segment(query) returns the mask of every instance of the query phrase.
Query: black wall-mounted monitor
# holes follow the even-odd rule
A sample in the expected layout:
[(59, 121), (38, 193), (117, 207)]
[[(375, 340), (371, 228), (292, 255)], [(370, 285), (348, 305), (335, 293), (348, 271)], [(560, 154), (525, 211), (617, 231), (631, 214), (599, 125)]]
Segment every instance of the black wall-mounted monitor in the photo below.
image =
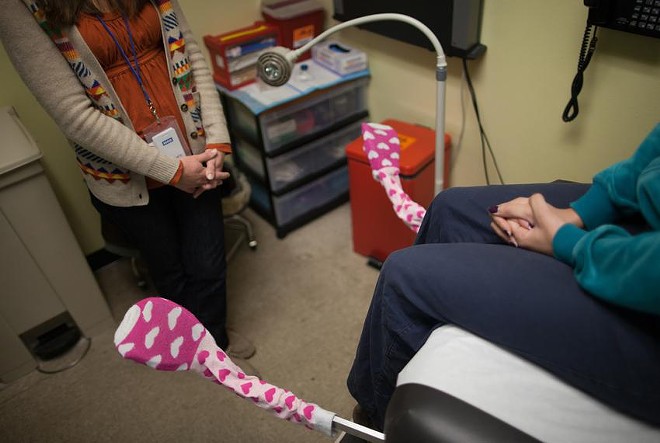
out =
[[(487, 48), (480, 43), (480, 36), (483, 4), (483, 0), (333, 0), (334, 11), (333, 18), (339, 21), (346, 21), (367, 15), (379, 13), (398, 13), (407, 15), (417, 19), (430, 28), (438, 38), (444, 50), (446, 55), (470, 59), (478, 58)], [(432, 46), (427, 37), (416, 28), (406, 23), (395, 21), (380, 21), (359, 26), (362, 28), (379, 34), (388, 37), (433, 50)]]

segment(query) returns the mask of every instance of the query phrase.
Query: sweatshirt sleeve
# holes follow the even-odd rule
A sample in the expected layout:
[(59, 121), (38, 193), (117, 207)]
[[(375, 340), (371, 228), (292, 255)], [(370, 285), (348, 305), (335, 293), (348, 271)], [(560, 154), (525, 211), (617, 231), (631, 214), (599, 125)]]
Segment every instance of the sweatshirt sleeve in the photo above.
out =
[[(660, 124), (656, 126), (642, 143), (633, 156), (597, 174), (593, 185), (585, 195), (571, 205), (583, 220), (586, 230), (568, 224), (560, 227), (553, 240), (553, 250), (556, 257), (574, 268), (574, 274), (579, 285), (593, 295), (614, 304), (640, 311), (660, 315), (660, 274), (658, 266), (660, 262)], [(649, 232), (633, 235), (613, 223), (624, 215), (640, 213), (652, 228)]]
[(644, 202), (640, 202), (638, 185), (641, 173), (656, 159), (660, 157), (660, 124), (657, 124), (631, 157), (626, 160), (619, 162), (597, 174), (594, 178), (592, 187), (585, 195), (570, 205), (582, 219), (587, 229), (593, 229), (603, 224), (612, 223), (627, 215), (644, 212)]
[(197, 89), (200, 95), (201, 110), (207, 145), (222, 144), (227, 147), (221, 151), (231, 154), (231, 142), (222, 105), (220, 99), (219, 92), (216, 88), (210, 68), (193, 34), (178, 1), (174, 0), (172, 4), (176, 12), (180, 28), (186, 43), (186, 51), (189, 57)]
[(660, 273), (657, 268), (660, 261), (660, 232), (654, 231), (632, 236), (622, 228), (612, 225), (603, 225), (590, 232), (585, 231), (573, 225), (566, 224), (558, 231), (553, 241), (553, 246), (556, 257), (574, 268), (574, 274), (579, 285), (588, 292), (597, 297), (614, 304), (628, 308), (653, 314), (660, 315)]

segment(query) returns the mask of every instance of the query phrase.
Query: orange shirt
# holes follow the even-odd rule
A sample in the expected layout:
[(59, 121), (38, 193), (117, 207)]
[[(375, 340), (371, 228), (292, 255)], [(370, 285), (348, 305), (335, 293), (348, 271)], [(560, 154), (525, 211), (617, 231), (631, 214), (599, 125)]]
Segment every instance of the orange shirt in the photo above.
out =
[[(171, 88), (166, 56), (163, 47), (159, 15), (154, 6), (149, 3), (129, 22), (143, 84), (159, 116), (174, 115), (180, 128), (185, 128), (177, 103)], [(104, 70), (121, 101), (137, 133), (142, 137), (142, 131), (155, 120), (149, 109), (143, 92), (137, 80), (113, 39), (95, 15), (82, 13), (78, 18), (77, 25), (79, 31)], [(117, 40), (135, 68), (135, 64), (129, 36), (123, 17), (120, 12), (110, 12), (100, 16)], [(147, 177), (148, 188), (154, 188), (163, 184)]]
[[(185, 127), (178, 104), (173, 92), (162, 37), (159, 13), (151, 3), (147, 3), (137, 15), (129, 21), (143, 85), (155, 107), (159, 116), (175, 116), (180, 129), (185, 133)], [(101, 65), (120, 99), (137, 133), (141, 136), (144, 129), (155, 121), (137, 79), (126, 62), (115, 42), (95, 15), (83, 13), (79, 16), (76, 24), (80, 33)], [(103, 13), (101, 17), (117, 40), (135, 69), (135, 62), (128, 32), (122, 15), (118, 12)], [(149, 188), (161, 186), (160, 182), (147, 178), (147, 184)], [(225, 152), (229, 148), (224, 145), (206, 147), (217, 148)], [(181, 166), (172, 182), (176, 183), (182, 172)]]
[[(185, 127), (172, 88), (162, 39), (159, 15), (152, 3), (147, 3), (135, 18), (130, 20), (130, 30), (132, 34), (143, 84), (156, 109), (159, 116), (174, 115), (181, 129)], [(78, 29), (106, 73), (127, 112), (136, 131), (141, 135), (143, 130), (155, 120), (148, 107), (143, 93), (135, 76), (111, 37), (97, 18), (88, 14), (81, 14), (77, 23)], [(122, 16), (119, 12), (110, 12), (101, 16), (135, 67), (129, 36)]]

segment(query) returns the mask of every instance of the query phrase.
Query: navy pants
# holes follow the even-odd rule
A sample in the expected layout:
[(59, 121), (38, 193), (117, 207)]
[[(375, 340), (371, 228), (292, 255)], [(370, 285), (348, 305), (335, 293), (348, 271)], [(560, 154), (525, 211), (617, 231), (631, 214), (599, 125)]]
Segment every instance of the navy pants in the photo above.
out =
[[(558, 207), (566, 207), (588, 189), (588, 185), (555, 183), (539, 185), (521, 185), (455, 188), (440, 193), (428, 209), (414, 246), (392, 253), (384, 263), (364, 325), (354, 361), (347, 383), (350, 392), (378, 428), (382, 430), (387, 404), (395, 388), (397, 375), (425, 342), (433, 330), (445, 324), (454, 324), (546, 369), (565, 381), (624, 413), (660, 425), (660, 318), (609, 305), (583, 291), (577, 284), (570, 267), (549, 256), (513, 247), (503, 242), (491, 229), (487, 208), (519, 196), (528, 196), (535, 192), (541, 192), (548, 202)], [(628, 227), (633, 230), (644, 229), (644, 223), (633, 222)]]
[(196, 200), (191, 195), (170, 186), (150, 190), (149, 204), (145, 206), (119, 207), (107, 205), (92, 195), (92, 203), (103, 217), (117, 226), (122, 232), (139, 250), (149, 270), (150, 275), (160, 296), (171, 300), (183, 306), (194, 314), (211, 333), (220, 347), (226, 348), (228, 341), (226, 331), (226, 262), (221, 194), (219, 188), (204, 192)]

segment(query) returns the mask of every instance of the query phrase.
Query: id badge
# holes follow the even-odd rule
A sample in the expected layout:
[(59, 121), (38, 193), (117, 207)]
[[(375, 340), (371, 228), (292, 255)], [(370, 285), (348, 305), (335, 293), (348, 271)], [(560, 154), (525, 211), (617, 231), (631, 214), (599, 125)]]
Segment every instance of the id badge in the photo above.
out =
[(146, 141), (153, 144), (164, 153), (174, 158), (178, 158), (192, 154), (185, 138), (182, 133), (174, 116), (164, 116), (158, 121), (151, 124), (143, 130), (143, 135)]

